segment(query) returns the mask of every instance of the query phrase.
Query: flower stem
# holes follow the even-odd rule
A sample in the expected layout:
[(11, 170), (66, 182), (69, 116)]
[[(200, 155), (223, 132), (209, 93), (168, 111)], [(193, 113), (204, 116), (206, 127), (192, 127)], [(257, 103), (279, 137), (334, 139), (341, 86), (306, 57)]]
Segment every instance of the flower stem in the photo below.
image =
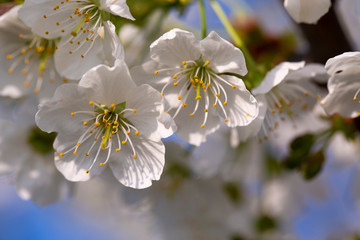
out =
[(244, 43), (227, 17), (222, 8), (216, 0), (209, 0), (210, 4), (221, 22), (232, 39), (234, 41), (235, 45), (241, 49), (250, 68), (250, 70), (256, 69), (256, 64), (250, 53), (246, 47)]
[(205, 38), (207, 34), (207, 29), (206, 16), (205, 11), (204, 0), (198, 0), (199, 6), (200, 15), (201, 19), (202, 38)]

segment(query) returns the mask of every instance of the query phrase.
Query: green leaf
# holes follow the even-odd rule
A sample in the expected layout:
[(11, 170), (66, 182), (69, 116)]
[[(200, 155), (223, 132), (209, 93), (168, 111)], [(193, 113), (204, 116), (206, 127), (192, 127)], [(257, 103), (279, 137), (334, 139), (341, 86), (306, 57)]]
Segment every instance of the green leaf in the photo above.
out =
[(223, 189), (230, 200), (235, 204), (241, 203), (240, 202), (242, 198), (242, 194), (241, 190), (238, 185), (234, 183), (228, 182), (223, 185)]
[(323, 165), (325, 161), (325, 157), (323, 152), (321, 151), (315, 153), (310, 155), (303, 163), (300, 168), (302, 174), (305, 180), (310, 180), (314, 178), (321, 172)]
[(299, 137), (293, 140), (290, 145), (290, 153), (283, 163), (285, 168), (290, 169), (295, 169), (299, 168), (303, 161), (310, 154), (312, 147), (315, 143), (316, 139), (315, 135), (311, 134), (306, 134), (304, 135)]
[(271, 230), (273, 230), (277, 228), (277, 224), (275, 219), (267, 215), (260, 215), (255, 221), (255, 228), (258, 233), (262, 234)]

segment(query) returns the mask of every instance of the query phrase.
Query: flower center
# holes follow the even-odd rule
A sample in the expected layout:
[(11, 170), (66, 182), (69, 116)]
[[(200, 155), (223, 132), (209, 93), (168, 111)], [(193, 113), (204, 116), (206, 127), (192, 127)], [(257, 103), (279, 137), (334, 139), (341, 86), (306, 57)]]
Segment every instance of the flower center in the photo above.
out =
[(268, 138), (270, 133), (277, 129), (281, 121), (286, 121), (287, 119), (293, 123), (294, 127), (296, 127), (295, 119), (300, 111), (305, 111), (310, 109), (320, 98), (316, 93), (316, 89), (311, 89), (310, 87), (306, 89), (298, 84), (292, 82), (288, 82), (285, 84), (279, 85), (272, 89), (272, 90), (265, 94), (265, 98), (267, 103), (267, 110), (260, 134), (266, 141)]
[(27, 139), (29, 144), (35, 152), (45, 155), (50, 153), (53, 152), (53, 143), (55, 139), (56, 135), (56, 133), (48, 133), (44, 132), (37, 127), (33, 127), (28, 133), (28, 139)]
[(127, 112), (137, 113), (135, 109), (126, 108), (126, 101), (118, 104), (112, 104), (108, 106), (92, 101), (88, 101), (90, 105), (94, 106), (93, 111), (84, 111), (72, 112), (70, 116), (74, 116), (78, 114), (83, 114), (92, 116), (87, 120), (83, 121), (83, 125), (88, 128), (79, 138), (75, 146), (74, 146), (65, 152), (59, 154), (62, 156), (72, 152), (73, 155), (77, 155), (79, 149), (84, 142), (91, 141), (90, 138), (93, 137), (93, 142), (84, 155), (89, 156), (93, 149), (97, 149), (95, 156), (90, 167), (86, 172), (88, 173), (97, 161), (99, 154), (101, 150), (108, 151), (107, 157), (105, 161), (98, 163), (103, 167), (109, 160), (113, 146), (115, 145), (115, 151), (118, 152), (122, 149), (122, 145), (129, 144), (132, 150), (134, 159), (137, 158), (135, 148), (130, 136), (132, 132), (138, 137), (139, 132), (135, 126), (123, 116)]
[[(225, 118), (225, 122), (229, 121), (226, 108), (228, 105), (228, 96), (225, 88), (230, 86), (232, 89), (236, 89), (236, 85), (231, 84), (214, 71), (211, 69), (209, 61), (203, 61), (201, 58), (196, 61), (183, 61), (181, 67), (171, 68), (167, 68), (155, 71), (155, 74), (171, 71), (172, 72), (177, 72), (171, 77), (172, 81), (168, 81), (161, 90), (161, 94), (164, 96), (167, 89), (171, 87), (179, 88), (178, 95), (178, 99), (181, 103), (175, 111), (173, 118), (176, 118), (179, 112), (188, 105), (186, 101), (195, 101), (195, 106), (193, 110), (189, 115), (192, 117), (199, 112), (199, 105), (200, 101), (204, 101), (204, 109), (200, 112), (204, 112), (204, 118), (200, 127), (203, 129), (207, 121), (210, 104), (215, 108), (219, 108)], [(193, 99), (189, 99), (189, 95), (193, 92), (195, 97)], [(171, 108), (167, 112), (173, 109)]]
[[(24, 86), (29, 86), (31, 82), (35, 81), (34, 93), (37, 94), (41, 88), (43, 81), (43, 74), (49, 64), (48, 59), (52, 57), (56, 48), (56, 44), (57, 40), (48, 40), (40, 37), (34, 34), (25, 35), (23, 34), (19, 34), (19, 38), (24, 40), (24, 45), (13, 52), (7, 55), (7, 59), (12, 62), (8, 70), (9, 74), (11, 74), (15, 71), (21, 69), (21, 73), (26, 76), (24, 83)], [(56, 73), (54, 68), (51, 64), (52, 68), (50, 70), (50, 78), (49, 80), (52, 84), (55, 80)]]
[[(68, 53), (71, 54), (75, 53), (79, 54), (81, 58), (85, 58), (92, 47), (95, 41), (99, 36), (104, 39), (104, 32), (103, 21), (106, 21), (110, 19), (111, 14), (105, 11), (100, 10), (100, 4), (98, 0), (67, 0), (65, 1), (61, 1), (60, 4), (55, 6), (49, 14), (44, 14), (43, 18), (48, 20), (54, 22), (54, 29), (52, 33), (55, 34), (69, 32), (70, 34), (64, 45), (67, 45)], [(48, 29), (45, 32), (46, 36), (50, 33)], [(68, 15), (69, 17), (64, 19), (62, 15)]]

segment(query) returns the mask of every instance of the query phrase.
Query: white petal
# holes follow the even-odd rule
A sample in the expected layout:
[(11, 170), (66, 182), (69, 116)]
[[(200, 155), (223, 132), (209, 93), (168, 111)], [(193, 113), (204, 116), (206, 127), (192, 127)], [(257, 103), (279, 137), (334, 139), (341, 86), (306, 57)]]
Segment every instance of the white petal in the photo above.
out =
[(360, 72), (359, 68), (360, 60), (360, 52), (348, 52), (335, 57), (328, 60), (325, 66), (328, 72), (331, 76), (328, 83), (329, 94), (321, 102), (321, 103), (327, 113), (331, 115), (335, 113), (339, 113), (344, 117), (352, 117), (350, 118), (358, 117), (358, 113), (360, 112), (360, 108), (358, 100), (359, 95), (355, 101), (353, 99), (358, 89), (360, 89), (360, 85), (359, 76)]
[(231, 143), (233, 147), (237, 146), (240, 144), (239, 143), (247, 141), (248, 139), (257, 135), (258, 135), (262, 125), (264, 121), (265, 115), (267, 111), (267, 106), (263, 96), (257, 96), (257, 100), (259, 108), (259, 113), (258, 115), (249, 125), (235, 128), (233, 128), (232, 135), (232, 139)]
[(67, 182), (63, 177), (57, 170), (53, 162), (53, 154), (44, 156), (32, 155), (28, 156), (26, 160), (21, 166), (17, 172), (15, 176), (15, 187), (17, 191), (21, 198), (26, 199), (32, 199), (36, 203), (41, 206), (43, 206), (57, 201), (61, 199), (63, 193), (67, 186)]
[(231, 73), (235, 73), (243, 76), (247, 74), (247, 70), (244, 56), (240, 49), (236, 47), (229, 42), (219, 36), (216, 32), (212, 31), (206, 38), (200, 41), (202, 56), (204, 61), (208, 61), (211, 63), (207, 66), (213, 69), (217, 73), (224, 73), (226, 72)]
[(27, 146), (26, 139), (23, 138), (27, 135), (26, 129), (12, 122), (1, 120), (0, 123), (0, 174), (9, 173), (15, 170), (17, 166), (25, 161), (30, 152)]
[(327, 13), (331, 5), (331, 0), (285, 0), (284, 5), (287, 10), (292, 17), (296, 22), (301, 23), (315, 24), (321, 17)]
[(105, 65), (99, 65), (93, 68), (86, 73), (83, 77), (79, 83), (80, 88), (85, 91), (88, 96), (92, 98), (91, 100), (110, 106), (112, 104), (117, 104), (125, 101), (125, 97), (130, 89), (134, 88), (135, 84), (132, 80), (128, 69), (126, 65), (123, 61), (117, 61), (113, 67), (109, 67)]
[(40, 110), (36, 113), (35, 119), (37, 124), (43, 131), (50, 132), (58, 131), (61, 132), (73, 132), (76, 127), (74, 124), (82, 125), (82, 122), (87, 120), (90, 115), (78, 114), (74, 116), (70, 116), (72, 112), (80, 111), (93, 110), (93, 108), (88, 104), (88, 100), (84, 93), (78, 91), (78, 85), (74, 84), (65, 84), (59, 87), (58, 87), (52, 100), (49, 101), (39, 106)]
[(192, 60), (198, 60), (201, 55), (199, 42), (192, 33), (182, 30), (175, 28), (161, 36), (161, 37), (151, 44), (150, 49), (150, 55), (152, 59), (164, 65), (169, 66), (181, 66), (183, 61)]
[[(236, 84), (236, 88), (233, 88), (227, 85), (223, 85), (228, 97), (227, 103), (224, 107), (227, 113), (228, 121), (228, 126), (231, 127), (241, 126), (245, 126), (249, 124), (256, 118), (258, 114), (258, 110), (257, 101), (245, 87), (241, 79), (235, 78), (237, 77), (223, 75), (222, 78), (226, 80), (232, 84)], [(218, 113), (223, 117), (225, 117), (221, 111), (220, 107), (216, 107)]]
[(100, 8), (108, 11), (116, 15), (133, 20), (135, 20), (131, 14), (129, 8), (126, 3), (126, 0), (100, 0)]
[(264, 79), (258, 87), (252, 90), (253, 94), (264, 94), (268, 92), (274, 87), (281, 83), (285, 78), (291, 70), (296, 70), (301, 68), (305, 66), (305, 62), (299, 62), (295, 63), (287, 62), (283, 62), (277, 66), (267, 73)]
[(126, 107), (131, 108), (136, 110), (136, 113), (130, 112), (126, 112), (123, 116), (127, 119), (139, 130), (140, 134), (144, 137), (158, 142), (161, 138), (161, 134), (157, 131), (159, 127), (158, 120), (160, 116), (160, 111), (162, 108), (162, 97), (160, 93), (148, 85), (142, 85), (135, 88), (129, 89), (126, 95)]
[(152, 185), (152, 180), (159, 180), (162, 172), (165, 161), (164, 156), (165, 152), (165, 148), (162, 142), (155, 142), (145, 139), (132, 138), (133, 143), (135, 147), (137, 157), (135, 160), (133, 157), (133, 153), (130, 147), (126, 145), (122, 148), (118, 154), (112, 154), (110, 162), (110, 167), (114, 175), (118, 180), (120, 182), (126, 186), (139, 189), (146, 188)]
[[(26, 0), (23, 5), (19, 11), (19, 18), (27, 25), (31, 28), (34, 33), (40, 36), (48, 39), (52, 39), (69, 34), (74, 29), (71, 29), (71, 25), (62, 26), (58, 27), (56, 23), (61, 22), (69, 18), (69, 16), (73, 14), (74, 9), (68, 8), (65, 12), (62, 7), (60, 10), (56, 10), (56, 13), (53, 9), (59, 4), (54, 1), (50, 0)], [(64, 33), (59, 30), (63, 27), (65, 31)], [(50, 16), (45, 18), (44, 19), (44, 14)], [(45, 14), (49, 12), (51, 14)], [(76, 24), (75, 24), (73, 28), (75, 28)]]
[[(76, 145), (77, 141), (83, 132), (81, 131), (77, 131), (72, 134), (63, 135), (59, 133), (55, 140), (54, 144), (54, 148), (57, 152), (55, 158), (55, 164), (57, 168), (64, 176), (67, 180), (72, 181), (86, 181), (95, 176), (99, 175), (107, 166), (100, 166), (100, 163), (105, 161), (109, 151), (100, 149), (98, 157), (96, 162), (93, 164), (96, 155), (100, 147), (100, 139), (90, 152), (91, 145), (92, 145), (94, 141), (93, 137), (84, 142), (78, 147), (76, 156), (72, 151), (61, 156), (58, 154), (64, 153)], [(89, 153), (89, 156), (86, 156), (86, 153)], [(85, 172), (89, 169), (89, 173)], [(93, 167), (90, 169), (92, 163)]]
[(196, 146), (199, 146), (201, 143), (206, 141), (206, 136), (214, 132), (218, 129), (220, 125), (220, 121), (219, 117), (214, 108), (210, 105), (208, 112), (208, 117), (206, 123), (202, 129), (201, 126), (203, 123), (205, 115), (204, 111), (205, 107), (205, 101), (200, 100), (198, 109), (192, 118), (189, 114), (193, 112), (196, 103), (195, 96), (196, 92), (192, 90), (186, 102), (187, 106), (181, 110), (174, 120), (178, 128), (176, 134), (182, 139), (187, 142)]

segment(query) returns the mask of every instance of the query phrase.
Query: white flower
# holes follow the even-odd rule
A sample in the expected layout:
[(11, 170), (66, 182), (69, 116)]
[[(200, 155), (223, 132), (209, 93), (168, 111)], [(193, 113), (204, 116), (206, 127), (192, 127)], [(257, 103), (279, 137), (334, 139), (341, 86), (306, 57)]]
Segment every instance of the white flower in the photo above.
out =
[[(258, 120), (263, 122), (260, 129), (260, 123), (256, 122), (256, 129), (260, 130), (260, 137), (268, 138), (269, 133), (277, 129), (281, 121), (289, 121), (295, 123), (297, 119), (301, 118), (304, 112), (312, 109), (319, 99), (320, 92), (314, 81), (325, 81), (328, 77), (324, 68), (322, 65), (314, 64), (310, 64), (306, 66), (304, 62), (293, 63), (287, 62), (283, 62), (270, 71), (269, 71), (260, 85), (252, 91), (252, 92), (266, 109), (265, 111), (262, 110)], [(239, 128), (239, 135), (242, 135), (242, 128)]]
[(18, 98), (30, 95), (34, 93), (38, 95), (40, 101), (46, 100), (52, 96), (57, 86), (67, 80), (60, 77), (56, 71), (53, 62), (53, 54), (55, 50), (56, 41), (42, 38), (37, 35), (32, 33), (30, 29), (18, 19), (18, 12), (20, 5), (12, 9), (8, 12), (0, 17), (0, 43), (2, 47), (0, 49), (0, 73), (1, 77), (0, 86), (0, 95), (5, 97)]
[(96, 175), (100, 174), (108, 164), (117, 179), (125, 185), (135, 188), (144, 188), (151, 185), (151, 180), (159, 180), (164, 164), (164, 147), (160, 138), (169, 136), (172, 132), (168, 130), (164, 131), (164, 126), (159, 122), (160, 114), (163, 110), (162, 99), (159, 92), (147, 85), (136, 87), (130, 76), (126, 64), (118, 60), (114, 67), (110, 68), (104, 65), (100, 65), (92, 69), (84, 75), (79, 84), (68, 84), (60, 86), (57, 90), (53, 99), (43, 105), (35, 117), (40, 128), (48, 132), (55, 131), (59, 133), (53, 145), (57, 152), (56, 165), (66, 178), (72, 181), (85, 181)]
[(192, 33), (178, 29), (173, 29), (162, 36), (150, 46), (150, 53), (152, 60), (139, 67), (133, 69), (133, 74), (139, 78), (141, 83), (148, 83), (160, 91), (165, 98), (168, 112), (172, 115), (178, 127), (178, 136), (191, 144), (198, 145), (206, 140), (206, 135), (215, 131), (220, 126), (220, 117), (231, 127), (248, 125), (258, 114), (258, 109), (256, 101), (246, 88), (242, 80), (226, 73), (231, 73), (244, 76), (247, 72), (244, 56), (241, 51), (225, 40), (218, 36), (215, 32), (211, 32), (207, 38), (198, 41)]
[(54, 155), (52, 144), (55, 138), (55, 134), (50, 134), (43, 132), (35, 126), (27, 126), (22, 124), (18, 124), (6, 121), (0, 121), (0, 174), (9, 174), (14, 173), (14, 181), (15, 187), (20, 197), (26, 200), (31, 199), (36, 203), (40, 205), (45, 205), (60, 200), (65, 194), (69, 184), (60, 173), (56, 169), (53, 161)]
[(360, 76), (359, 78), (360, 70), (359, 68), (360, 64), (360, 52), (347, 52), (342, 54), (328, 60), (325, 66), (330, 76), (328, 83), (328, 87), (329, 93), (321, 102), (322, 105), (327, 113), (330, 115), (337, 113), (347, 118), (354, 118), (360, 116), (360, 95), (359, 97), (360, 89)]
[(66, 0), (62, 1), (44, 0), (39, 1), (27, 0), (19, 12), (19, 17), (31, 28), (33, 32), (45, 38), (52, 39), (61, 37), (61, 41), (58, 45), (58, 49), (55, 54), (55, 62), (57, 70), (64, 76), (71, 79), (80, 79), (85, 72), (91, 68), (99, 64), (104, 64), (113, 65), (116, 59), (123, 58), (123, 49), (119, 39), (115, 32), (115, 26), (110, 22), (111, 14), (133, 19), (126, 4), (126, 0)]
[(328, 11), (331, 6), (331, 0), (285, 0), (284, 5), (286, 9), (291, 16), (296, 22), (301, 23), (316, 24), (319, 19), (328, 12)]

